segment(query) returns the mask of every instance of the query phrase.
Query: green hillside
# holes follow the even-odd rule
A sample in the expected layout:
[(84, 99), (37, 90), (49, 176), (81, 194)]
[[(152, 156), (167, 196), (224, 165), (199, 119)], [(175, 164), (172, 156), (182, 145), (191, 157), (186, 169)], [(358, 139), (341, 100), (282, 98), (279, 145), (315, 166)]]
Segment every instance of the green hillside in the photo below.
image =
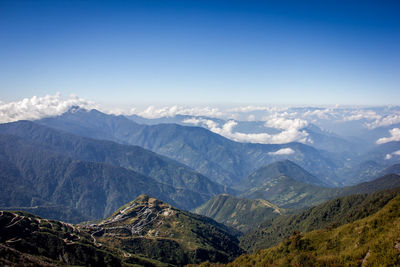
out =
[(281, 161), (277, 161), (267, 165), (258, 169), (252, 173), (238, 184), (237, 188), (243, 191), (247, 189), (263, 185), (264, 183), (268, 182), (268, 180), (283, 176), (289, 177), (296, 181), (303, 183), (322, 186), (325, 184), (322, 181), (296, 164), (289, 160), (285, 160)]
[(332, 188), (319, 185), (315, 185), (318, 180), (310, 174), (297, 165), (289, 161), (282, 161), (267, 165), (255, 171), (244, 181), (244, 185), (241, 187), (246, 189), (240, 193), (238, 197), (249, 199), (263, 199), (271, 202), (283, 208), (290, 209), (299, 209), (317, 205), (334, 198), (355, 194), (359, 194), (368, 193), (400, 186), (400, 176), (393, 174), (388, 174), (371, 181), (358, 184), (353, 186), (339, 187)]
[(104, 163), (120, 167), (140, 173), (150, 177), (161, 183), (170, 185), (176, 188), (191, 190), (207, 197), (207, 200), (215, 195), (227, 192), (223, 186), (211, 181), (210, 179), (198, 173), (186, 166), (173, 160), (137, 146), (128, 145), (107, 141), (87, 138), (60, 131), (29, 121), (19, 121), (14, 123), (0, 124), (0, 133), (20, 137), (26, 141), (52, 151), (77, 160)]
[[(182, 188), (178, 189), (166, 184), (161, 183), (147, 176), (128, 169), (104, 163), (76, 160), (40, 146), (15, 136), (1, 135), (0, 142), (0, 207), (16, 209), (21, 206), (23, 211), (28, 207), (43, 207), (42, 209), (28, 210), (32, 212), (39, 210), (43, 211), (44, 207), (55, 206), (67, 207), (73, 213), (69, 215), (77, 214), (77, 218), (71, 218), (58, 212), (52, 215), (48, 213), (51, 209), (47, 209), (46, 213), (39, 213), (54, 219), (62, 218), (75, 223), (84, 216), (86, 220), (102, 218), (109, 215), (116, 209), (133, 198), (145, 193), (150, 194), (181, 208), (189, 209), (198, 206), (208, 200), (208, 196)], [(80, 211), (75, 212), (76, 208)]]
[(283, 208), (291, 208), (293, 209), (307, 207), (324, 202), (332, 198), (331, 188), (312, 185), (296, 181), (290, 177), (282, 175), (268, 180), (261, 185), (249, 189), (239, 195), (241, 198), (256, 199), (263, 199), (271, 202)]
[[(307, 233), (295, 232), (288, 238), (283, 241), (278, 245), (265, 250), (261, 250), (254, 254), (246, 255), (241, 256), (226, 266), (342, 266), (397, 266), (400, 262), (400, 195), (397, 196), (391, 200), (381, 209), (374, 214), (365, 218), (334, 228), (329, 227), (324, 229), (312, 231)], [(201, 266), (208, 266), (211, 264), (205, 263)]]
[(383, 191), (370, 194), (358, 194), (332, 200), (315, 207), (309, 208), (299, 213), (291, 215), (283, 215), (271, 220), (267, 220), (260, 224), (258, 228), (241, 237), (241, 246), (249, 252), (254, 252), (258, 250), (267, 248), (277, 244), (291, 235), (294, 231), (307, 232), (318, 229), (329, 228), (336, 227), (368, 216), (376, 212), (398, 195), (400, 194), (400, 188), (393, 190)]
[(263, 221), (274, 218), (280, 215), (283, 211), (275, 205), (265, 200), (256, 200), (242, 199), (225, 194), (216, 196), (194, 210), (195, 213), (203, 215), (212, 218), (218, 222), (222, 223), (228, 226), (233, 227), (243, 233), (255, 228)]

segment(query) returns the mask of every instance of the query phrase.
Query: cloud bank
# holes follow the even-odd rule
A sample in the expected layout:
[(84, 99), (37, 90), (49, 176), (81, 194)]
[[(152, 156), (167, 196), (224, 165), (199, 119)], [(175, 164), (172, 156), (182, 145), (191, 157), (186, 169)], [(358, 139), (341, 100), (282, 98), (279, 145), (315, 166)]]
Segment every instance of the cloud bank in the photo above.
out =
[(267, 144), (282, 144), (292, 142), (307, 142), (308, 133), (303, 130), (299, 130), (299, 127), (306, 124), (296, 120), (278, 120), (271, 123), (276, 126), (275, 128), (283, 129), (280, 133), (276, 134), (260, 133), (247, 133), (235, 132), (234, 129), (238, 124), (235, 120), (230, 120), (225, 123), (221, 126), (214, 121), (209, 119), (195, 118), (190, 118), (183, 121), (183, 123), (193, 124), (195, 125), (204, 127), (215, 133), (216, 133), (232, 140), (240, 142), (245, 142)]
[(173, 117), (177, 115), (201, 116), (214, 117), (219, 118), (225, 115), (217, 108), (206, 107), (200, 108), (202, 107), (185, 107), (174, 105), (176, 106), (169, 107), (157, 108), (153, 106), (150, 106), (145, 110), (136, 114), (145, 118), (152, 119), (164, 117)]
[(366, 124), (368, 128), (374, 129), (375, 128), (393, 125), (394, 124), (399, 124), (400, 122), (400, 114), (390, 114), (392, 115), (383, 116), (382, 118), (382, 116), (374, 121)]
[(283, 148), (281, 149), (280, 149), (274, 152), (270, 152), (267, 154), (272, 155), (289, 155), (295, 153), (295, 151), (293, 149), (289, 148)]
[(60, 115), (65, 112), (69, 109), (74, 106), (78, 106), (82, 108), (90, 109), (97, 108), (97, 107), (93, 102), (85, 100), (74, 95), (71, 95), (69, 98), (65, 99), (62, 98), (60, 92), (55, 95), (48, 95), (41, 97), (34, 96), (31, 98), (26, 98), (20, 101), (11, 102), (7, 103), (0, 102), (0, 123), (4, 123), (21, 120), (33, 120), (40, 119), (46, 117), (55, 116)]
[(389, 137), (385, 137), (378, 139), (376, 143), (378, 144), (382, 144), (395, 141), (400, 141), (400, 128), (394, 128), (388, 131), (392, 135)]
[[(392, 125), (391, 136), (378, 139), (376, 143), (381, 144), (393, 141), (400, 141), (399, 127), (395, 124), (400, 123), (400, 107), (392, 106), (372, 108), (354, 107), (341, 107), (337, 106), (327, 107), (296, 107), (274, 106), (242, 106), (230, 108), (200, 107), (191, 107), (174, 105), (158, 108), (150, 106), (143, 110), (132, 109), (126, 110), (118, 108), (106, 111), (91, 102), (73, 95), (66, 98), (62, 97), (59, 93), (42, 97), (35, 96), (18, 101), (6, 103), (0, 101), (0, 124), (24, 119), (33, 120), (62, 114), (73, 106), (77, 106), (87, 109), (98, 109), (109, 114), (118, 114), (129, 115), (134, 114), (150, 119), (180, 115), (193, 116), (183, 122), (190, 124), (201, 126), (234, 141), (268, 144), (282, 144), (292, 142), (313, 143), (307, 131), (307, 127), (312, 123), (324, 129), (330, 129), (334, 132), (336, 125), (341, 126), (343, 122), (348, 123), (354, 122), (354, 131), (362, 131), (379, 127)], [(256, 132), (251, 132), (252, 122), (257, 128)]]

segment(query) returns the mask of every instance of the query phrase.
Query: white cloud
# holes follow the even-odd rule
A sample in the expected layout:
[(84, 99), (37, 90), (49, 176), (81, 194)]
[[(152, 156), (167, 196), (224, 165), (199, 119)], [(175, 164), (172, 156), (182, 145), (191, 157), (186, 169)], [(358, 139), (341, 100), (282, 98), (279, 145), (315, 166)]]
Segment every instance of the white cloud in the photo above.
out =
[(389, 160), (394, 156), (400, 156), (400, 150), (398, 150), (389, 154), (386, 154), (386, 155), (385, 159), (388, 160)]
[(110, 114), (119, 115), (123, 115), (127, 116), (129, 115), (136, 114), (136, 108), (127, 109), (119, 108), (113, 108), (109, 110), (105, 111), (104, 109), (103, 112)]
[(292, 118), (298, 115), (294, 113), (290, 114), (286, 112), (280, 114), (276, 113), (273, 115), (266, 118), (265, 126), (275, 128), (286, 130), (298, 130), (308, 126), (308, 121), (297, 118)]
[(275, 112), (279, 112), (284, 111), (288, 109), (287, 107), (267, 106), (254, 106), (248, 105), (250, 106), (232, 108), (227, 111), (233, 112), (237, 112), (246, 113), (256, 111), (260, 111)]
[(207, 128), (211, 131), (218, 134), (235, 141), (242, 142), (258, 143), (267, 144), (282, 144), (292, 142), (307, 142), (308, 133), (304, 130), (300, 131), (294, 128), (289, 128), (284, 130), (277, 134), (259, 133), (248, 133), (234, 132), (234, 128), (239, 124), (234, 120), (230, 120), (225, 123), (221, 126), (213, 120), (205, 119), (194, 118), (190, 118), (183, 121), (185, 123), (190, 123), (195, 125), (199, 125)]
[(400, 141), (400, 128), (394, 128), (388, 131), (392, 135), (389, 137), (385, 137), (378, 139), (376, 143), (379, 144), (381, 144), (394, 141)]
[(389, 114), (391, 115), (384, 116), (379, 118), (373, 122), (371, 123), (366, 123), (367, 127), (373, 129), (378, 127), (389, 126), (391, 125), (400, 123), (400, 114)]
[(73, 106), (78, 106), (82, 108), (90, 109), (97, 108), (97, 107), (93, 102), (85, 100), (74, 95), (72, 95), (68, 98), (64, 99), (62, 98), (60, 93), (53, 95), (48, 95), (41, 97), (34, 96), (31, 98), (26, 98), (20, 101), (11, 102), (7, 103), (1, 102), (0, 105), (0, 123), (3, 123), (21, 120), (31, 120), (40, 119), (46, 117), (59, 115), (65, 112)]
[(252, 113), (251, 116), (250, 114), (247, 118), (247, 121), (255, 121), (256, 118), (255, 117)]
[(317, 117), (318, 119), (322, 119), (326, 120), (330, 119), (331, 116), (333, 116), (337, 115), (337, 113), (334, 109), (328, 108), (324, 109), (309, 110), (305, 111), (302, 115), (304, 117)]
[(350, 115), (344, 117), (344, 121), (350, 121), (366, 119), (369, 120), (377, 120), (381, 119), (382, 116), (378, 114), (374, 111), (370, 110), (355, 110), (351, 111)]
[(189, 118), (184, 120), (183, 119), (182, 123), (192, 124), (197, 126), (198, 125), (202, 122), (200, 119), (194, 118)]
[(173, 117), (177, 115), (203, 116), (212, 117), (221, 117), (225, 114), (217, 108), (205, 107), (185, 107), (174, 105), (176, 106), (169, 107), (157, 108), (153, 106), (149, 106), (146, 110), (137, 113), (137, 115), (147, 118), (151, 119), (165, 117)]
[(295, 153), (295, 151), (293, 149), (289, 148), (283, 148), (281, 149), (280, 149), (274, 152), (270, 152), (267, 154), (272, 155), (289, 155)]

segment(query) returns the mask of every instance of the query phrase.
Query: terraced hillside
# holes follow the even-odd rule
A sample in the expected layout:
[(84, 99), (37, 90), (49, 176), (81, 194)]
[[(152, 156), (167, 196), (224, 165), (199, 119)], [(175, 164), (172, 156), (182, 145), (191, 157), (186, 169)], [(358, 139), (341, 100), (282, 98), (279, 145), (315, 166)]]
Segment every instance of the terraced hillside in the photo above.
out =
[(157, 199), (142, 195), (115, 212), (112, 216), (95, 224), (88, 225), (86, 229), (91, 233), (97, 243), (107, 243), (120, 248), (128, 253), (138, 253), (160, 261), (180, 265), (207, 260), (218, 262), (226, 262), (243, 252), (238, 245), (238, 240), (228, 233), (228, 229), (212, 220), (205, 217), (181, 211)]

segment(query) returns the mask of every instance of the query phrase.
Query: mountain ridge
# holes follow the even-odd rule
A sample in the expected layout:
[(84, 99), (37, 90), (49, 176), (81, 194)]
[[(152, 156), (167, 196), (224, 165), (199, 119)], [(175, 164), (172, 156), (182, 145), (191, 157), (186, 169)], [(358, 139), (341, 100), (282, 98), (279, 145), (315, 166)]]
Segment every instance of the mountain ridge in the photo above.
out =
[[(76, 160), (42, 148), (19, 137), (7, 135), (1, 135), (0, 144), (0, 167), (12, 168), (14, 172), (5, 172), (3, 168), (0, 173), (3, 183), (1, 189), (3, 193), (0, 196), (0, 206), (7, 207), (47, 206), (55, 205), (83, 209), (88, 216), (87, 220), (103, 217), (133, 197), (147, 192), (176, 205), (188, 209), (197, 206), (207, 200), (207, 196), (185, 189), (177, 189), (169, 185), (160, 183), (149, 177), (131, 170), (104, 163)], [(18, 181), (18, 186), (13, 186), (12, 181)]]
[[(0, 125), (0, 132), (16, 135), (52, 150), (80, 160), (106, 163), (129, 169), (144, 174), (153, 178), (162, 183), (169, 184), (175, 187), (181, 187), (201, 193), (213, 195), (225, 192), (226, 189), (221, 185), (217, 184), (206, 177), (198, 173), (186, 166), (173, 160), (142, 148), (138, 146), (128, 145), (124, 145), (109, 141), (102, 141), (83, 137), (60, 131), (28, 121), (17, 122)], [(227, 191), (232, 193), (234, 191)]]

